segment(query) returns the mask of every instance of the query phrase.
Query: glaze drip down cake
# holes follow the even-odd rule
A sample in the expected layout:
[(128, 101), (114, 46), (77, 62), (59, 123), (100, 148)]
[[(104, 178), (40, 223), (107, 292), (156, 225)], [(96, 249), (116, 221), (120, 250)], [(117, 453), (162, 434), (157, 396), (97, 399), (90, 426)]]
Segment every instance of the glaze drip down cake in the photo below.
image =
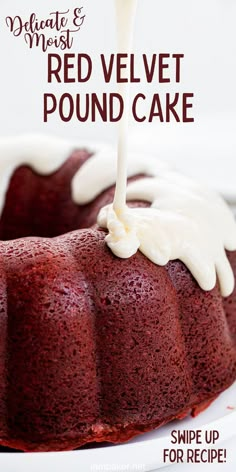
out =
[[(0, 220), (1, 282), (0, 317), (1, 333), (0, 352), (0, 445), (27, 451), (70, 450), (91, 442), (109, 442), (120, 443), (190, 413), (194, 415), (206, 407), (236, 379), (236, 293), (231, 273), (236, 273), (236, 231), (233, 217), (221, 199), (174, 173), (161, 163), (143, 156), (130, 158), (128, 196), (132, 201), (121, 223), (108, 218), (114, 195), (115, 171), (110, 150), (99, 152), (59, 140), (35, 137), (0, 140), (0, 202), (2, 211)], [(139, 211), (148, 216), (151, 205), (161, 228), (156, 235), (158, 246), (153, 246), (151, 255), (146, 248), (150, 246), (139, 227)], [(172, 220), (177, 217), (182, 241), (183, 227), (191, 228), (182, 248), (168, 217)], [(118, 257), (113, 252), (123, 250), (124, 239), (134, 253), (131, 257)], [(188, 195), (193, 209), (194, 221), (190, 217), (189, 207), (183, 205), (182, 194)], [(155, 183), (159, 193), (146, 195), (144, 188), (148, 177), (150, 190)], [(204, 216), (201, 207), (210, 213), (211, 232), (206, 233), (207, 212)], [(100, 226), (108, 226), (110, 236), (97, 225), (97, 217)], [(140, 242), (139, 250), (133, 250), (133, 241)], [(205, 240), (210, 240), (212, 250), (208, 252)], [(169, 198), (169, 181), (175, 197)], [(168, 245), (163, 244), (170, 229)], [(202, 201), (208, 201), (207, 210)], [(196, 233), (199, 244), (193, 238)], [(178, 248), (180, 256), (175, 257)]]

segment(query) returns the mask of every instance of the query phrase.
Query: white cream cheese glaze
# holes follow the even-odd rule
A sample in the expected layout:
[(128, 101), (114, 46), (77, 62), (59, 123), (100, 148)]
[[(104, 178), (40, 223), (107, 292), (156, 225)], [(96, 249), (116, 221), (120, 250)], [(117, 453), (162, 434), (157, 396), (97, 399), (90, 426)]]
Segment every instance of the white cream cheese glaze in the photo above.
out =
[[(111, 186), (113, 186), (116, 181), (116, 177), (117, 173), (116, 168), (117, 154), (112, 147), (102, 146), (100, 150), (97, 150), (93, 156), (84, 163), (79, 172), (74, 175), (72, 182), (72, 193), (74, 201), (79, 204), (86, 204), (90, 202), (100, 194), (104, 190)], [(128, 178), (140, 174), (151, 175), (149, 176), (155, 175), (157, 169), (167, 169), (169, 166), (163, 162), (157, 160), (157, 158), (153, 156), (149, 156), (147, 158), (141, 154), (139, 155), (130, 153), (128, 159), (127, 172)]]
[(4, 205), (6, 193), (9, 185), (9, 182), (16, 168), (23, 165), (29, 166), (37, 172), (43, 175), (47, 175), (57, 170), (66, 160), (73, 149), (73, 143), (61, 139), (37, 135), (21, 135), (23, 136), (5, 137), (1, 137), (0, 142), (0, 213), (1, 213)]
[[(131, 157), (128, 162), (127, 151), (129, 91), (129, 84), (124, 84), (121, 91), (126, 108), (126, 112), (121, 124), (119, 136), (117, 174), (115, 195), (113, 204), (101, 210), (98, 219), (98, 225), (107, 228), (109, 233), (106, 238), (106, 242), (115, 255), (121, 258), (127, 258), (136, 253), (138, 249), (153, 262), (159, 265), (165, 265), (169, 260), (180, 259), (190, 270), (202, 289), (210, 290), (216, 285), (216, 276), (218, 276), (222, 295), (227, 296), (232, 292), (234, 285), (234, 275), (224, 249), (236, 250), (236, 225), (233, 217), (221, 198), (197, 185), (190, 180), (182, 177), (173, 171), (161, 170), (156, 161), (156, 169), (153, 173), (152, 164), (146, 161), (146, 156), (142, 159), (145, 169), (141, 165), (141, 169), (136, 168), (136, 174), (143, 173), (156, 176), (151, 179), (143, 179), (129, 185), (127, 195), (128, 199), (144, 200), (150, 202), (151, 207), (130, 209), (126, 206), (126, 196), (127, 174), (127, 161), (131, 166)], [(130, 53), (133, 29), (136, 0), (116, 0), (117, 12), (118, 46), (118, 52)], [(110, 177), (106, 162), (102, 162), (100, 168), (106, 167), (106, 175)]]
[[(12, 138), (1, 138), (0, 143), (0, 211), (2, 211), (10, 179), (17, 167), (27, 165), (40, 174), (47, 175), (59, 169), (75, 148), (85, 148), (94, 155), (81, 167), (72, 180), (72, 199), (78, 204), (88, 203), (105, 190), (116, 182), (116, 190), (113, 204), (103, 208), (98, 216), (98, 224), (108, 229), (109, 233), (106, 238), (107, 243), (115, 255), (122, 258), (130, 257), (139, 250), (154, 263), (165, 266), (170, 260), (180, 259), (188, 268), (203, 290), (211, 290), (215, 285), (217, 276), (219, 281), (222, 295), (227, 296), (232, 292), (234, 285), (234, 276), (225, 251), (236, 250), (236, 224), (233, 216), (224, 201), (217, 195), (191, 180), (182, 176), (155, 158), (142, 155), (131, 155), (127, 159), (128, 99), (128, 87), (125, 83), (120, 90), (123, 95), (126, 107), (120, 127), (118, 150), (118, 165), (116, 170), (116, 153), (108, 147), (93, 149), (86, 145), (42, 136), (24, 136)], [(118, 48), (121, 52), (130, 50), (132, 26), (136, 4), (136, 0), (116, 0), (118, 17), (119, 44)], [(143, 200), (151, 203), (149, 208), (129, 208), (126, 204), (126, 189), (128, 200)], [(131, 183), (127, 187), (127, 178), (140, 174), (148, 176)]]
[[(142, 178), (127, 185), (127, 200), (143, 200), (150, 203), (151, 208), (130, 208), (126, 206), (117, 219), (112, 205), (102, 209), (98, 217), (98, 223), (104, 227), (109, 227), (108, 243), (114, 253), (121, 258), (131, 257), (138, 249), (155, 263), (164, 266), (169, 260), (178, 259), (182, 260), (204, 290), (211, 290), (214, 286), (218, 275), (222, 295), (227, 296), (233, 291), (234, 278), (225, 250), (236, 251), (236, 225), (233, 215), (221, 197), (190, 179), (182, 176), (154, 157), (130, 155), (128, 161), (128, 176), (140, 174), (150, 175), (150, 178)], [(59, 139), (37, 136), (23, 136), (12, 138), (0, 138), (0, 209), (4, 207), (5, 195), (11, 178), (16, 168), (22, 165), (28, 165), (40, 174), (47, 175), (57, 170), (66, 160), (72, 151), (77, 148), (86, 148), (95, 154), (81, 167), (72, 180), (72, 198), (78, 204), (88, 203), (107, 188), (114, 184), (116, 177), (115, 161), (116, 153), (108, 147), (92, 148), (86, 145)]]
[(158, 176), (138, 180), (128, 185), (127, 200), (144, 200), (151, 204), (150, 208), (126, 208), (117, 218), (112, 205), (103, 208), (98, 217), (98, 224), (108, 229), (107, 243), (115, 255), (122, 258), (131, 257), (138, 249), (153, 262), (162, 266), (166, 264), (171, 260), (179, 259), (186, 265), (203, 290), (210, 290), (214, 288), (218, 276), (222, 296), (228, 296), (234, 289), (234, 275), (224, 249), (231, 251), (236, 250), (236, 225), (233, 215), (221, 197), (197, 184), (189, 179), (183, 178), (177, 172), (169, 171), (162, 171)]
[[(117, 168), (115, 194), (113, 204), (114, 210), (117, 215), (118, 216), (122, 208), (124, 208), (126, 203), (127, 170), (128, 161), (127, 157), (128, 141), (129, 104), (129, 100), (130, 86), (128, 82), (120, 82), (118, 93), (122, 96), (124, 105), (124, 111), (119, 123)], [(137, 4), (137, 0), (115, 0), (116, 6), (116, 16), (118, 43), (118, 53), (129, 55), (131, 53), (134, 27), (134, 23)], [(122, 62), (128, 70), (128, 57), (122, 60)]]

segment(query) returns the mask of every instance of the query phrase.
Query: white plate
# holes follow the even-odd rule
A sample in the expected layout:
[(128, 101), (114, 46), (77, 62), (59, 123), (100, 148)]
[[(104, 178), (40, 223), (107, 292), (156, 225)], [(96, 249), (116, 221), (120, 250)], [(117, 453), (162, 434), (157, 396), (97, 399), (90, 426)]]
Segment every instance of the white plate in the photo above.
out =
[(58, 472), (93, 472), (97, 471), (122, 472), (126, 471), (139, 472), (150, 471), (164, 466), (163, 459), (163, 448), (184, 447), (182, 446), (172, 446), (170, 440), (170, 432), (174, 429), (184, 429), (219, 430), (220, 436), (217, 445), (235, 436), (236, 438), (236, 383), (225, 392), (204, 412), (197, 417), (173, 422), (157, 430), (150, 433), (146, 433), (131, 441), (122, 445), (90, 448), (71, 452), (51, 453), (0, 453), (0, 472), (49, 472), (53, 471)]

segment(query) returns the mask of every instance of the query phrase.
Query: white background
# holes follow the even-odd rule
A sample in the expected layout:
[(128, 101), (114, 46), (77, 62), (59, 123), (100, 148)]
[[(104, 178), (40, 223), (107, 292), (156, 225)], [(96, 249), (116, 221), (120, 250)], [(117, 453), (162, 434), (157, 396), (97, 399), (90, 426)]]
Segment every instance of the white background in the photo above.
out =
[[(236, 161), (235, 151), (236, 147), (236, 36), (235, 28), (236, 8), (236, 0), (139, 0), (135, 29), (134, 50), (137, 58), (136, 71), (142, 75), (142, 68), (139, 59), (142, 53), (184, 53), (181, 70), (181, 84), (160, 84), (156, 81), (148, 85), (144, 81), (140, 84), (132, 84), (132, 95), (141, 92), (147, 95), (147, 112), (153, 94), (159, 92), (162, 96), (167, 92), (184, 92), (195, 93), (193, 113), (196, 122), (184, 124), (174, 122), (161, 124), (157, 120), (152, 124), (135, 124), (131, 118), (130, 127), (130, 146), (142, 152), (153, 152), (161, 158), (173, 162), (186, 173), (201, 179), (217, 189), (235, 203), (236, 199), (235, 183)], [(6, 135), (34, 132), (40, 132), (79, 139), (115, 142), (117, 133), (117, 125), (106, 123), (100, 121), (81, 123), (75, 118), (69, 123), (62, 123), (56, 114), (51, 116), (48, 123), (43, 123), (43, 93), (55, 93), (59, 96), (67, 92), (73, 95), (94, 92), (98, 94), (117, 91), (114, 81), (108, 85), (104, 83), (98, 55), (105, 53), (107, 57), (116, 51), (116, 33), (114, 0), (55, 0), (35, 2), (28, 0), (10, 0), (1, 3), (0, 45), (1, 65), (0, 110), (1, 134)], [(47, 84), (47, 55), (36, 48), (29, 50), (22, 37), (14, 38), (5, 25), (5, 17), (19, 15), (26, 21), (34, 10), (39, 19), (47, 18), (50, 11), (72, 9), (83, 5), (86, 18), (81, 30), (75, 37), (72, 53), (88, 53), (93, 61), (93, 74), (88, 84)], [(51, 52), (60, 52), (51, 48)]]
[[(58, 92), (58, 96), (63, 92), (75, 93), (117, 91), (114, 83), (109, 86), (104, 83), (99, 64), (99, 54), (115, 52), (115, 23), (114, 2), (110, 0), (55, 0), (35, 2), (28, 0), (9, 0), (1, 3), (0, 43), (1, 47), (1, 86), (0, 90), (1, 116), (1, 134), (12, 134), (21, 132), (38, 131), (92, 139), (111, 139), (115, 137), (116, 125), (99, 123), (80, 123), (75, 119), (69, 123), (62, 123), (55, 115), (50, 118), (48, 124), (43, 124), (43, 93)], [(236, 92), (236, 45), (235, 30), (236, 4), (235, 0), (159, 0), (139, 0), (135, 32), (134, 49), (138, 57), (143, 53), (151, 54), (163, 52), (172, 53), (176, 52), (185, 54), (181, 70), (181, 84), (159, 85), (157, 81), (150, 85), (144, 83), (132, 86), (133, 92), (145, 92), (150, 98), (153, 93), (171, 91), (195, 92), (194, 113), (196, 123), (200, 123), (203, 117), (218, 118), (223, 126), (225, 118), (235, 118)], [(83, 5), (86, 16), (85, 22), (80, 32), (76, 34), (72, 53), (87, 52), (92, 57), (94, 65), (93, 75), (88, 84), (47, 84), (47, 55), (36, 48), (29, 50), (22, 37), (14, 38), (5, 25), (5, 17), (19, 15), (26, 21), (33, 10), (39, 19), (48, 17), (49, 12), (59, 9), (64, 10)], [(191, 126), (184, 125), (186, 135)], [(141, 72), (141, 66), (137, 63), (137, 73)], [(138, 125), (140, 131), (143, 125)]]

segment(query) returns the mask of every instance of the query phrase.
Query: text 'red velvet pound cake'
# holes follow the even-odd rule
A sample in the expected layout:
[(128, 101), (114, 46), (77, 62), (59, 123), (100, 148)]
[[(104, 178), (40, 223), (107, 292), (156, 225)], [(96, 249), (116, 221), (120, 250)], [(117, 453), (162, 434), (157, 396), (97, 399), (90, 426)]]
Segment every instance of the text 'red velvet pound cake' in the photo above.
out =
[[(190, 413), (194, 414), (204, 408), (236, 379), (236, 295), (233, 276), (236, 272), (236, 226), (232, 215), (221, 198), (171, 170), (155, 159), (139, 156), (130, 156), (127, 198), (133, 202), (119, 218), (110, 204), (113, 200), (116, 174), (112, 152), (108, 149), (94, 151), (59, 140), (36, 137), (0, 139), (0, 199), (1, 209), (0, 232), (0, 298), (0, 444), (25, 451), (69, 450), (90, 442), (108, 441), (118, 443), (125, 441), (140, 433), (151, 430), (175, 418), (181, 418)], [(108, 227), (109, 233), (98, 226)]]

